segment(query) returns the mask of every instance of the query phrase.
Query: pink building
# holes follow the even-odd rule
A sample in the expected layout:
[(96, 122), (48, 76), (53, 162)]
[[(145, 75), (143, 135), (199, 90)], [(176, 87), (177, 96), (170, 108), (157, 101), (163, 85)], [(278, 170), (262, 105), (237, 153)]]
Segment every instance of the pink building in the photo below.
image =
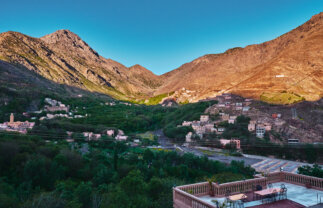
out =
[(272, 127), (273, 126), (269, 123), (264, 123), (265, 129), (267, 131), (271, 131)]
[(107, 135), (111, 137), (114, 135), (114, 130), (107, 130)]

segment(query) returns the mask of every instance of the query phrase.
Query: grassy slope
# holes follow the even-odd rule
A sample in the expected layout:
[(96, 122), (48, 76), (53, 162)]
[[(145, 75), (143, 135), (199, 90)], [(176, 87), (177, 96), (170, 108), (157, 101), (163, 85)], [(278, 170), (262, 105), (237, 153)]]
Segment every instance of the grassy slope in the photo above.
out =
[(304, 98), (298, 95), (291, 92), (278, 92), (276, 93), (264, 93), (260, 96), (260, 100), (271, 104), (291, 104), (300, 102), (305, 100)]

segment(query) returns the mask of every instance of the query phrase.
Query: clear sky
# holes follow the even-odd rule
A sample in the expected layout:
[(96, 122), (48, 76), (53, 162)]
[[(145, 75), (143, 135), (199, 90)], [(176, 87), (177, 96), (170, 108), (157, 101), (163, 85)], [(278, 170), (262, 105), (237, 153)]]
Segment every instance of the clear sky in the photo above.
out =
[(275, 38), (309, 20), (313, 15), (323, 11), (323, 0), (192, 0), (76, 0), (3, 0), (0, 4), (0, 32), (10, 31), (17, 31), (35, 37), (40, 37), (60, 29), (68, 29), (77, 34), (102, 56), (113, 59), (127, 66), (139, 64), (149, 69), (158, 75), (174, 69), (185, 63), (203, 55), (211, 53), (219, 53), (233, 47), (243, 47), (250, 44), (259, 43)]

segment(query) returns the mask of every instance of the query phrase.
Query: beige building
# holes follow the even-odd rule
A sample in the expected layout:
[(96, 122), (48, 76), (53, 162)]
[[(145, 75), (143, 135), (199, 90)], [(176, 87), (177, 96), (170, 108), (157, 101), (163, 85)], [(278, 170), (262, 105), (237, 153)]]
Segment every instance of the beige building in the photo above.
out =
[(200, 117), (200, 121), (203, 122), (208, 122), (209, 120), (209, 115), (201, 115)]
[(248, 125), (248, 130), (251, 131), (255, 131), (256, 127), (256, 121), (252, 120), (251, 120)]
[(222, 116), (222, 120), (225, 121), (229, 120), (230, 117), (229, 114), (223, 114)]

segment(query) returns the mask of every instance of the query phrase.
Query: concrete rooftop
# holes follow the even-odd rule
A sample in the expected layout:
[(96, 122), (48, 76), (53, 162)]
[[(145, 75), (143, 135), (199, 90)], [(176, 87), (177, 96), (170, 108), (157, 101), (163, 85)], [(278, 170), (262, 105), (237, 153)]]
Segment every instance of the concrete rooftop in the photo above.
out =
[[(321, 191), (313, 189), (309, 189), (305, 187), (292, 184), (283, 182), (278, 182), (280, 183), (273, 183), (273, 187), (276, 188), (274, 187), (280, 188), (281, 183), (282, 184), (286, 184), (285, 185), (287, 189), (287, 199), (293, 201), (306, 207), (312, 206), (317, 204), (320, 202), (320, 198), (321, 198), (323, 203), (323, 191)], [(226, 197), (219, 198), (207, 196), (201, 196), (203, 197), (199, 197), (199, 198), (208, 203), (212, 205), (216, 205), (211, 201), (213, 200), (217, 200), (220, 202), (224, 202), (225, 198)], [(243, 207), (251, 207), (255, 206), (260, 205), (262, 204), (261, 200), (256, 201), (245, 202)]]

